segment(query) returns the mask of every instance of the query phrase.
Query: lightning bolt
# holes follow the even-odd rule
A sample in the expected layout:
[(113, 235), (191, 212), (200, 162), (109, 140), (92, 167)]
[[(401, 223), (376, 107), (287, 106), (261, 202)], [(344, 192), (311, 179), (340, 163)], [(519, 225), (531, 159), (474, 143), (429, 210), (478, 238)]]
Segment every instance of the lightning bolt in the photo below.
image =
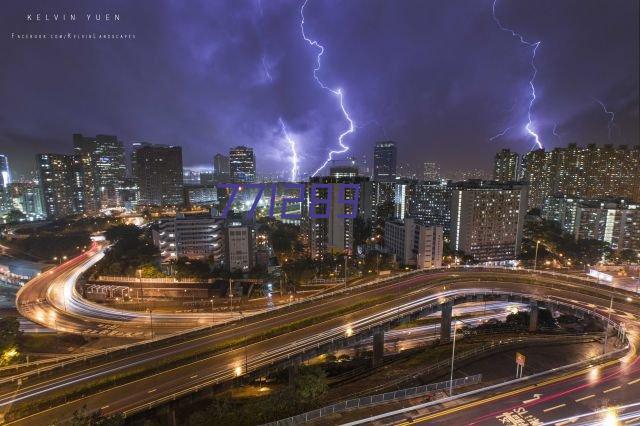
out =
[(495, 135), (488, 139), (490, 140), (488, 141), (492, 141), (505, 135), (512, 127), (507, 127), (507, 128)]
[(559, 124), (555, 123), (552, 131), (553, 135), (557, 137), (557, 139), (561, 142), (563, 142), (561, 135), (557, 132), (557, 129), (558, 125)]
[(299, 170), (298, 163), (298, 159), (295, 141), (289, 136), (284, 120), (280, 116), (279, 121), (282, 132), (290, 146), (291, 150), (292, 161), (291, 176), (291, 181), (295, 183), (298, 179), (298, 174)]
[(612, 133), (613, 129), (615, 126), (615, 114), (613, 111), (609, 111), (606, 107), (604, 103), (600, 100), (594, 97), (592, 97), (593, 100), (599, 104), (602, 108), (604, 113), (608, 115), (609, 115), (610, 118), (608, 124), (608, 139), (610, 143), (612, 140)]
[(512, 36), (517, 38), (523, 44), (533, 49), (530, 64), (532, 69), (532, 73), (529, 81), (530, 91), (530, 95), (527, 114), (528, 120), (527, 124), (525, 125), (525, 129), (530, 136), (532, 136), (538, 148), (542, 149), (543, 147), (539, 136), (534, 129), (531, 110), (536, 100), (536, 94), (534, 82), (538, 71), (537, 67), (535, 65), (535, 61), (537, 50), (541, 44), (541, 41), (534, 42), (530, 42), (524, 39), (522, 35), (513, 30), (503, 26), (496, 15), (496, 8), (497, 0), (494, 0), (492, 10), (492, 16), (497, 25), (502, 31), (509, 32)]
[(314, 78), (321, 88), (331, 93), (338, 99), (341, 111), (348, 124), (348, 128), (339, 135), (338, 141), (340, 146), (340, 150), (334, 150), (330, 151), (327, 159), (311, 176), (315, 176), (333, 159), (334, 154), (341, 154), (347, 152), (350, 148), (344, 144), (344, 138), (355, 131), (356, 127), (354, 122), (351, 118), (344, 105), (344, 98), (342, 89), (338, 88), (336, 89), (326, 86), (318, 76), (318, 72), (321, 67), (321, 58), (324, 52), (324, 47), (317, 41), (309, 38), (306, 34), (304, 28), (305, 21), (304, 10), (309, 0), (305, 0), (300, 10), (301, 19), (300, 26), (303, 39), (310, 45), (318, 50), (315, 67), (313, 73)]

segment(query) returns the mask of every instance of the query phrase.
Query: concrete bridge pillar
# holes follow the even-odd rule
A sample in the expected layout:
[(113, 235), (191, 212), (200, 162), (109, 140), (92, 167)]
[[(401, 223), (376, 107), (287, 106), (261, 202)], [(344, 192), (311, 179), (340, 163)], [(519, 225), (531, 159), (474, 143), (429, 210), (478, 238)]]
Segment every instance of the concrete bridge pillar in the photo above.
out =
[(442, 343), (448, 343), (451, 339), (452, 313), (453, 306), (453, 302), (446, 302), (441, 305), (441, 314), (440, 341)]
[(379, 330), (373, 333), (373, 366), (374, 368), (379, 366), (383, 364), (384, 348), (384, 330)]
[(537, 301), (531, 301), (530, 304), (529, 327), (529, 332), (533, 332), (537, 331), (538, 327), (539, 308), (538, 303)]
[(296, 362), (294, 362), (287, 367), (288, 375), (288, 380), (289, 386), (293, 387), (295, 384), (296, 379), (298, 371), (298, 366), (300, 365)]

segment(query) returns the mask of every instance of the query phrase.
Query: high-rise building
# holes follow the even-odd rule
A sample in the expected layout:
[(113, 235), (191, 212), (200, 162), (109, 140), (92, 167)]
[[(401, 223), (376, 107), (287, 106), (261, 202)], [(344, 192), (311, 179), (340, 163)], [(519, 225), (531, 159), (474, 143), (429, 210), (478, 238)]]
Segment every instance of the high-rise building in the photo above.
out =
[(11, 182), (11, 176), (8, 158), (6, 155), (0, 154), (0, 186), (6, 188)]
[(337, 178), (350, 178), (358, 176), (358, 167), (351, 165), (341, 165), (343, 166), (337, 165), (339, 166), (334, 166), (330, 167), (330, 176)]
[(42, 202), (42, 193), (40, 188), (36, 183), (30, 182), (14, 182), (9, 185), (8, 192), (11, 198), (13, 208), (22, 212), (29, 221), (38, 220), (45, 218)]
[(373, 180), (380, 182), (391, 182), (395, 181), (397, 172), (396, 168), (397, 162), (397, 149), (395, 143), (391, 141), (377, 142), (374, 149), (374, 167)]
[(576, 240), (587, 239), (593, 239), (609, 243), (613, 250), (622, 250), (627, 249), (640, 250), (640, 204), (628, 203), (622, 200), (616, 202), (600, 201), (583, 201), (577, 204), (576, 213), (573, 232)]
[(564, 196), (562, 195), (545, 198), (542, 210), (542, 215), (545, 219), (558, 222), (564, 232), (572, 234), (574, 233), (575, 224), (578, 205), (584, 201), (579, 198)]
[(419, 269), (428, 268), (438, 268), (442, 266), (443, 241), (443, 232), (442, 227), (438, 226), (427, 227), (417, 224), (411, 217), (403, 220), (391, 220), (385, 222), (384, 235), (385, 235), (384, 244), (385, 250), (389, 253), (395, 255), (397, 261), (401, 264), (407, 266), (415, 266)]
[(423, 180), (428, 181), (436, 181), (440, 179), (440, 172), (437, 163), (433, 162), (424, 162), (423, 167)]
[(414, 187), (409, 191), (410, 195), (407, 201), (406, 215), (414, 219), (419, 224), (425, 226), (442, 226), (445, 237), (449, 235), (451, 223), (451, 205), (452, 187), (450, 183), (433, 181), (419, 182), (414, 182)]
[(450, 245), (452, 250), (464, 252), (479, 262), (490, 262), (516, 259), (520, 252), (524, 220), (527, 209), (527, 186), (519, 184), (500, 184), (495, 182), (477, 181), (456, 183), (452, 191)]
[(503, 149), (497, 153), (494, 159), (494, 163), (493, 180), (501, 182), (511, 182), (518, 181), (520, 176), (520, 156), (515, 152), (513, 152), (509, 149)]
[(230, 271), (249, 271), (254, 267), (255, 263), (254, 255), (255, 251), (255, 236), (253, 228), (250, 226), (232, 223), (226, 229), (225, 249), (226, 251), (226, 262), (227, 266)]
[(217, 182), (226, 182), (230, 180), (230, 161), (229, 157), (218, 153), (214, 157), (213, 163), (214, 167), (214, 176)]
[(547, 197), (562, 195), (587, 199), (602, 199), (623, 198), (640, 203), (640, 146), (629, 147), (625, 145), (620, 146), (591, 144), (584, 147), (571, 144), (564, 148), (557, 148), (550, 152), (541, 150), (532, 151), (523, 157), (523, 178), (528, 181), (531, 190), (529, 207), (542, 207)]
[(181, 147), (143, 143), (134, 143), (132, 157), (132, 169), (136, 173), (135, 178), (139, 191), (139, 205), (157, 206), (178, 205), (182, 203), (183, 197), (183, 176), (182, 153)]
[(256, 163), (253, 148), (242, 146), (238, 146), (231, 149), (229, 154), (230, 174), (231, 182), (238, 183), (248, 183), (256, 181)]
[(57, 154), (37, 154), (36, 160), (42, 196), (42, 202), (45, 215), (49, 218), (55, 218), (84, 212), (84, 189), (82, 169), (80, 161), (76, 156)]
[(178, 213), (175, 218), (161, 220), (158, 225), (158, 229), (153, 231), (154, 244), (159, 248), (163, 261), (175, 260), (182, 257), (193, 259), (205, 259), (210, 260), (214, 263), (222, 263), (222, 257), (224, 249), (224, 219), (216, 216), (217, 212), (213, 211), (209, 214), (194, 214)]
[(98, 135), (94, 137), (86, 137), (80, 134), (73, 134), (74, 152), (80, 162), (84, 185), (84, 207), (86, 212), (95, 212), (102, 208), (117, 206), (117, 198), (115, 188), (121, 186), (125, 178), (126, 172), (124, 149), (122, 144), (116, 136), (106, 135)]

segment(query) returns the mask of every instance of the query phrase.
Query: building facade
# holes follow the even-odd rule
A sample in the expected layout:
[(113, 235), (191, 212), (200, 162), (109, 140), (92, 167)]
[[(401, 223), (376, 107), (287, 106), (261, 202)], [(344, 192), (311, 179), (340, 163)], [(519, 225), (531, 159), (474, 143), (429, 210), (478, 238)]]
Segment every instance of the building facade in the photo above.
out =
[(573, 233), (576, 240), (587, 239), (593, 239), (609, 243), (613, 250), (640, 250), (640, 204), (628, 203), (624, 201), (613, 202), (601, 201), (582, 201), (577, 204)]
[(56, 218), (84, 212), (84, 194), (82, 168), (79, 159), (73, 155), (53, 154), (48, 153), (36, 155), (36, 162), (38, 173), (38, 178), (42, 195), (42, 205), (45, 217)]
[(374, 163), (373, 180), (379, 182), (394, 182), (397, 174), (397, 149), (395, 143), (391, 141), (377, 142), (374, 149)]
[(228, 182), (230, 178), (230, 161), (229, 157), (218, 153), (214, 157), (213, 163), (214, 169), (214, 179), (218, 182)]
[(225, 229), (226, 235), (225, 243), (226, 257), (226, 264), (229, 271), (241, 271), (245, 272), (251, 270), (255, 264), (255, 237), (253, 228), (250, 226), (232, 223)]
[(443, 230), (441, 226), (430, 226), (428, 227), (417, 224), (413, 219), (408, 218), (403, 220), (393, 220), (385, 222), (385, 239), (384, 243), (385, 251), (391, 254), (395, 255), (396, 260), (402, 265), (409, 266), (415, 266), (419, 269), (430, 268), (438, 268), (442, 266), (443, 241)]
[(211, 260), (215, 263), (223, 263), (224, 243), (224, 220), (216, 216), (214, 211), (210, 214), (192, 214), (178, 213), (175, 218), (162, 220), (158, 225), (158, 229), (153, 231), (154, 244), (159, 248), (163, 261), (176, 260), (183, 257), (191, 259), (206, 259)]
[(256, 181), (256, 163), (253, 148), (243, 146), (239, 146), (231, 149), (229, 154), (230, 172), (230, 180), (234, 183), (250, 183)]
[(463, 252), (479, 262), (491, 262), (515, 259), (520, 253), (524, 220), (527, 209), (527, 185), (513, 184), (500, 184), (495, 182), (479, 181), (469, 181), (456, 184), (452, 190), (451, 209), (451, 221), (450, 244), (452, 250)]
[(133, 147), (132, 160), (132, 169), (139, 192), (138, 204), (145, 206), (168, 206), (181, 204), (183, 199), (183, 176), (182, 149), (178, 146), (159, 145), (146, 143), (135, 143)]
[(497, 153), (494, 159), (493, 180), (500, 182), (511, 182), (518, 181), (520, 177), (520, 158), (519, 154), (508, 149), (503, 149)]

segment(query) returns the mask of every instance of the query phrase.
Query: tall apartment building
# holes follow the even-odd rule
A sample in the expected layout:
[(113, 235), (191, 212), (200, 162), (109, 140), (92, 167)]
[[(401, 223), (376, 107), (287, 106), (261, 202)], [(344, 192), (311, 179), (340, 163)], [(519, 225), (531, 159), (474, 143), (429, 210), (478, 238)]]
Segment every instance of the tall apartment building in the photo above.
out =
[(583, 201), (577, 204), (574, 226), (574, 233), (576, 240), (587, 239), (593, 239), (609, 243), (613, 250), (622, 250), (627, 249), (640, 250), (640, 204), (628, 203), (622, 200), (617, 202), (597, 201)]
[(9, 185), (8, 190), (8, 194), (10, 195), (12, 207), (22, 212), (26, 217), (30, 221), (42, 219), (45, 217), (42, 202), (42, 194), (41, 189), (37, 184), (30, 182), (14, 182)]
[(589, 199), (600, 199), (623, 198), (640, 203), (640, 146), (629, 147), (625, 145), (620, 146), (591, 144), (584, 147), (571, 144), (564, 148), (557, 148), (550, 152), (542, 150), (533, 151), (523, 156), (523, 178), (530, 184), (530, 195), (529, 208), (542, 207), (546, 198), (559, 195)]
[(440, 179), (440, 171), (437, 163), (433, 162), (424, 162), (423, 167), (423, 180), (428, 181), (436, 181)]
[(238, 146), (231, 149), (229, 154), (230, 172), (230, 176), (231, 182), (238, 183), (248, 183), (256, 181), (256, 162), (253, 148), (242, 146)]
[(230, 179), (230, 161), (229, 157), (218, 153), (214, 157), (213, 163), (214, 169), (214, 179), (218, 182), (228, 182)]
[(36, 160), (39, 182), (42, 194), (42, 203), (45, 216), (49, 218), (56, 218), (84, 212), (84, 188), (81, 162), (77, 156), (46, 153), (37, 155)]
[(194, 214), (178, 213), (175, 218), (161, 220), (158, 225), (158, 229), (153, 231), (154, 244), (159, 248), (163, 261), (175, 260), (182, 257), (193, 259), (209, 259), (216, 263), (222, 263), (224, 250), (224, 219), (217, 217), (214, 210), (209, 214)]
[(520, 157), (517, 153), (507, 149), (503, 149), (497, 153), (494, 159), (493, 180), (501, 182), (511, 182), (518, 181), (520, 176)]
[(116, 136), (106, 135), (98, 135), (94, 137), (86, 137), (81, 134), (73, 134), (74, 153), (80, 162), (84, 185), (84, 208), (86, 212), (96, 212), (102, 208), (115, 207), (117, 203), (116, 188), (123, 184), (126, 173), (125, 157), (123, 145)]
[(138, 205), (157, 206), (178, 205), (182, 203), (183, 197), (183, 176), (182, 149), (178, 146), (159, 145), (146, 143), (134, 143), (132, 155), (132, 169), (139, 191)]
[(461, 251), (471, 256), (478, 262), (489, 262), (515, 259), (520, 253), (524, 220), (527, 209), (527, 186), (519, 184), (500, 184), (495, 182), (477, 181), (469, 181), (456, 184), (452, 190), (451, 211), (451, 226), (450, 245), (452, 250)]
[(544, 205), (542, 209), (542, 215), (545, 219), (555, 221), (559, 223), (563, 231), (567, 233), (573, 234), (575, 229), (575, 224), (578, 205), (584, 201), (583, 199), (560, 195), (562, 196), (557, 196), (547, 197), (544, 201)]
[(246, 225), (231, 223), (226, 229), (225, 249), (226, 257), (226, 262), (228, 270), (233, 271), (249, 271), (255, 266), (255, 235), (252, 227)]
[(396, 178), (397, 170), (396, 171), (397, 163), (397, 149), (395, 143), (391, 141), (377, 142), (374, 149), (374, 163), (373, 180), (380, 182), (394, 182)]
[[(306, 226), (306, 233), (308, 237), (310, 255), (314, 258), (321, 258), (327, 254), (336, 253), (345, 253), (352, 254), (354, 248), (353, 219), (338, 217), (352, 212), (352, 207), (339, 202), (340, 191), (344, 192), (344, 198), (348, 200), (353, 199), (355, 192), (351, 189), (343, 189), (339, 183), (357, 183), (361, 185), (368, 178), (345, 178), (317, 177), (311, 179), (306, 196), (306, 201), (303, 207), (306, 213), (302, 215), (308, 218), (305, 222)], [(315, 188), (315, 198), (329, 200), (328, 204), (311, 206), (310, 197), (313, 183), (327, 184), (331, 186), (331, 197), (325, 188)], [(313, 208), (319, 214), (329, 216), (325, 218), (311, 218), (308, 213)]]
[(441, 226), (430, 226), (428, 227), (417, 224), (412, 218), (407, 218), (403, 220), (396, 220), (386, 221), (384, 230), (385, 234), (384, 247), (387, 252), (395, 255), (396, 260), (401, 264), (407, 266), (415, 266), (419, 269), (428, 268), (438, 268), (442, 266), (443, 239), (443, 230)]
[(11, 176), (8, 157), (6, 155), (0, 154), (0, 187), (6, 188), (11, 182)]

